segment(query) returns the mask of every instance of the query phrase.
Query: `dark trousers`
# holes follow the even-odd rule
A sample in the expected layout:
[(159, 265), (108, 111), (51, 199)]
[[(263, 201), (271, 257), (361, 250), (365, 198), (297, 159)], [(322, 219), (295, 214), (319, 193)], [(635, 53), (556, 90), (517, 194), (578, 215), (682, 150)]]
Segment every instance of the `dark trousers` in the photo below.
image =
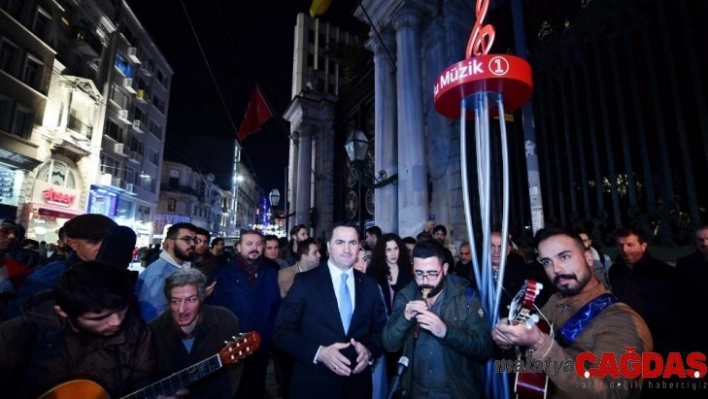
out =
[(243, 373), (240, 380), (239, 387), (236, 397), (247, 399), (265, 399), (265, 390), (266, 376), (269, 359), (269, 352), (261, 349), (245, 359)]
[(288, 399), (290, 396), (290, 381), (294, 365), (294, 358), (286, 352), (274, 346), (272, 351), (273, 355), (273, 359), (276, 379), (279, 385), (281, 394), (283, 399)]

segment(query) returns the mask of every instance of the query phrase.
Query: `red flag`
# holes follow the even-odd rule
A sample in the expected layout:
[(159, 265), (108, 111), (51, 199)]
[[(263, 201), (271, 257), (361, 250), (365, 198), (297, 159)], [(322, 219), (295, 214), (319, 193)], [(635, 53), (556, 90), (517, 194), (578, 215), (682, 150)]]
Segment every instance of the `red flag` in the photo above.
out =
[(261, 127), (272, 115), (272, 113), (257, 85), (253, 90), (245, 115), (240, 128), (237, 134), (237, 140), (242, 141), (250, 135), (257, 132)]

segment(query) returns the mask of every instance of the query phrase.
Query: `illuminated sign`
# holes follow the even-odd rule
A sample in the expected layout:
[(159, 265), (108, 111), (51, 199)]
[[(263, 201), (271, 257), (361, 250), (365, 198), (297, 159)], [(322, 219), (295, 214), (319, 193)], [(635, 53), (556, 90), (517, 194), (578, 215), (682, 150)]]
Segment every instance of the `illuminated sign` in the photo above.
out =
[(68, 207), (72, 206), (77, 196), (67, 193), (61, 192), (50, 187), (43, 190), (42, 192), (42, 196), (45, 202), (49, 204), (61, 206)]

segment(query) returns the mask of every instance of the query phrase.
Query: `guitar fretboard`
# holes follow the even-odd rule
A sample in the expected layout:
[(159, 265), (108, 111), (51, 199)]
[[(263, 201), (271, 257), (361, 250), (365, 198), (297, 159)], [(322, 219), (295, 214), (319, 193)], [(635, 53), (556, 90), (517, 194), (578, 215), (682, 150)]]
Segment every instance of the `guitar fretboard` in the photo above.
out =
[(217, 354), (183, 370), (173, 374), (159, 381), (129, 395), (121, 399), (154, 399), (161, 395), (167, 396), (171, 396), (178, 390), (204, 377), (221, 368), (222, 364), (219, 355)]

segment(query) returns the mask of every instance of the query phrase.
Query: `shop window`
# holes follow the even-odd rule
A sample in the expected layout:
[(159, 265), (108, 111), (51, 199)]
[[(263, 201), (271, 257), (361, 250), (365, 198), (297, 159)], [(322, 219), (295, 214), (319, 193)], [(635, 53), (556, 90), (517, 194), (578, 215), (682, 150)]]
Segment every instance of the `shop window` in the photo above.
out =
[(65, 163), (57, 160), (52, 159), (40, 167), (36, 179), (40, 181), (52, 184), (61, 187), (73, 189), (78, 189), (78, 184), (77, 177), (72, 168)]

